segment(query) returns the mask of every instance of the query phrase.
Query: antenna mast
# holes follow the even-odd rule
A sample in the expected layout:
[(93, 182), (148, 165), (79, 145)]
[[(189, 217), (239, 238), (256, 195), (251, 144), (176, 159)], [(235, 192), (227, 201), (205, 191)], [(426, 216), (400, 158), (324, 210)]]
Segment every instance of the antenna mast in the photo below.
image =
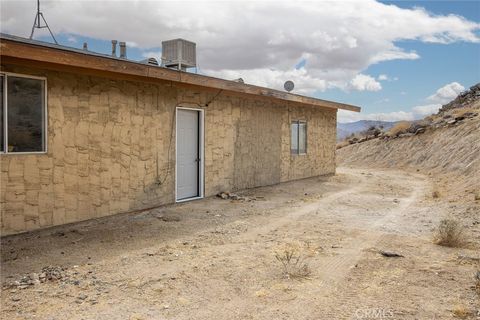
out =
[[(40, 10), (40, 0), (37, 0), (37, 11), (31, 33), (29, 39), (32, 39), (34, 34), (35, 29), (38, 29), (47, 28), (50, 33), (51, 36), (56, 44), (58, 44), (58, 43), (55, 38), (43, 15), (43, 14)], [(44, 25), (41, 24), (41, 20), (39, 19), (42, 19), (44, 23)]]

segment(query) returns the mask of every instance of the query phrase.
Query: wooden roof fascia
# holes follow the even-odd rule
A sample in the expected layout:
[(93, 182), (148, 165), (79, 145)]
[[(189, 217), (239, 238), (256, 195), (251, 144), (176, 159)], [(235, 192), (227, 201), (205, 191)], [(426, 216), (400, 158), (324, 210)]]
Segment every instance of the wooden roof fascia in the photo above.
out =
[[(25, 61), (29, 60), (38, 63), (44, 63), (52, 65), (63, 65), (65, 70), (74, 68), (88, 69), (105, 74), (120, 74), (143, 78), (149, 78), (176, 82), (196, 86), (210, 88), (227, 91), (282, 100), (297, 103), (327, 108), (338, 109), (360, 112), (360, 108), (356, 106), (319, 99), (289, 93), (267, 88), (221, 79), (144, 64), (132, 61), (95, 54), (91, 54), (74, 51), (64, 50), (36, 44), (19, 42), (8, 39), (2, 38), (0, 44), (0, 57), (8, 61)], [(9, 60), (7, 57), (14, 58)]]

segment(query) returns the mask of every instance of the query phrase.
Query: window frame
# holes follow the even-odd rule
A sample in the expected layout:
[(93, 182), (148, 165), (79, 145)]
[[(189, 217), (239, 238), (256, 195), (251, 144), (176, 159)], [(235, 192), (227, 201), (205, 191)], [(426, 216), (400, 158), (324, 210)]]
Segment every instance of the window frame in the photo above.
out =
[[(24, 74), (15, 73), (11, 72), (0, 71), (0, 75), (3, 76), (3, 131), (4, 146), (3, 150), (0, 150), (0, 155), (18, 155), (41, 154), (48, 154), (48, 115), (47, 78), (42, 76), (36, 76)], [(8, 83), (7, 79), (10, 76), (20, 78), (40, 80), (44, 81), (43, 106), (44, 110), (43, 115), (43, 140), (44, 147), (42, 151), (34, 151), (12, 152), (8, 152)]]
[[(308, 127), (307, 120), (292, 120), (290, 123), (290, 154), (296, 156), (307, 155), (308, 151), (307, 145), (308, 146), (307, 140), (308, 136)], [(305, 149), (304, 147), (305, 152), (300, 152), (300, 124), (304, 124), (305, 126)], [(297, 148), (295, 152), (293, 148), (292, 150), (292, 125), (293, 125), (296, 124), (297, 128)]]

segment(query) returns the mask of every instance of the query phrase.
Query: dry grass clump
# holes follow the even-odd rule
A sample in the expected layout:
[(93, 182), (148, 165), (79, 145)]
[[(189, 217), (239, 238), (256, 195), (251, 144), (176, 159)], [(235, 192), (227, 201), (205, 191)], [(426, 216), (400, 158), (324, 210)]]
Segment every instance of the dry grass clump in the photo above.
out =
[(311, 270), (306, 261), (307, 257), (303, 252), (302, 248), (298, 245), (292, 244), (288, 244), (278, 249), (274, 253), (275, 258), (281, 265), (283, 270), (283, 274), (288, 278), (306, 278), (311, 274)]
[(467, 107), (465, 108), (457, 108), (452, 111), (453, 116), (458, 117), (460, 117), (466, 114), (467, 113), (472, 113), (479, 112), (477, 111), (479, 110)]
[(476, 191), (474, 195), (474, 200), (476, 201), (480, 201), (480, 191)]
[(407, 132), (411, 125), (411, 123), (407, 121), (403, 121), (401, 122), (400, 122), (394, 126), (388, 131), (388, 135), (392, 137), (394, 137)]
[(349, 142), (346, 138), (346, 140), (344, 140), (340, 142), (337, 143), (336, 148), (337, 149), (339, 149), (347, 146), (351, 144)]
[(434, 238), (434, 242), (439, 245), (449, 247), (457, 247), (461, 246), (464, 242), (463, 226), (460, 223), (460, 222), (454, 219), (444, 219), (440, 221), (440, 222), (435, 234)]
[(468, 308), (463, 305), (458, 305), (454, 307), (452, 311), (454, 316), (461, 319), (465, 319), (469, 317), (472, 313), (471, 312)]

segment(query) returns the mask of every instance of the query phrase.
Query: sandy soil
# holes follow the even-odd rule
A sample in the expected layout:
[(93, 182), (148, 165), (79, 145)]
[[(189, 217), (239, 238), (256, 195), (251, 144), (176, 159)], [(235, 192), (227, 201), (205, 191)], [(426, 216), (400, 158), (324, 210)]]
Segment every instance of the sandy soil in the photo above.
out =
[[(244, 194), (257, 197), (256, 201), (233, 201), (214, 198), (169, 206), (136, 214), (123, 215), (4, 238), (1, 245), (2, 272), (1, 319), (380, 319), (451, 319), (455, 313), (471, 319), (480, 318), (480, 297), (474, 290), (473, 274), (480, 258), (480, 217), (474, 214), (465, 227), (468, 241), (463, 248), (447, 248), (432, 244), (432, 233), (439, 220), (448, 214), (454, 214), (464, 210), (478, 210), (478, 203), (459, 204), (432, 197), (434, 182), (428, 175), (404, 171), (340, 168), (336, 176), (310, 179), (251, 190)], [(310, 275), (297, 278), (287, 277), (273, 254), (288, 244), (296, 246), (311, 271)], [(44, 266), (64, 266), (64, 278), (22, 287), (10, 285), (25, 275), (40, 272)], [(405, 257), (388, 258), (379, 254), (379, 250), (393, 251)]]

